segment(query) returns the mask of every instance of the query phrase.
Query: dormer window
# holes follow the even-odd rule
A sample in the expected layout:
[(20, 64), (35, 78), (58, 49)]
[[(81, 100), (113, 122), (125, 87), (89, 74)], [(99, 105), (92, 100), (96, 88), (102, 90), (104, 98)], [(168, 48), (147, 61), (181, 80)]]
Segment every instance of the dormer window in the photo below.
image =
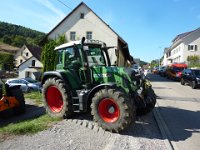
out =
[(84, 19), (84, 13), (81, 13), (80, 15), (80, 19)]
[(28, 58), (29, 53), (27, 51), (26, 55)]

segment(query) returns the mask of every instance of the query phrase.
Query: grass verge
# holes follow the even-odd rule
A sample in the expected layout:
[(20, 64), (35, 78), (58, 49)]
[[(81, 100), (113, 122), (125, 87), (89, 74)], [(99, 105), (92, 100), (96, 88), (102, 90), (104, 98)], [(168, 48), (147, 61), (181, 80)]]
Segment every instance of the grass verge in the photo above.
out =
[(57, 122), (61, 120), (60, 118), (53, 118), (45, 114), (46, 115), (41, 116), (37, 118), (21, 122), (17, 123), (13, 123), (6, 126), (0, 128), (0, 134), (17, 135), (32, 134), (36, 133), (40, 131), (42, 131), (50, 127), (52, 124), (53, 123)]
[(24, 93), (25, 100), (26, 99), (31, 99), (32, 100), (38, 105), (42, 104), (42, 93), (41, 93), (38, 91), (33, 91), (29, 93)]

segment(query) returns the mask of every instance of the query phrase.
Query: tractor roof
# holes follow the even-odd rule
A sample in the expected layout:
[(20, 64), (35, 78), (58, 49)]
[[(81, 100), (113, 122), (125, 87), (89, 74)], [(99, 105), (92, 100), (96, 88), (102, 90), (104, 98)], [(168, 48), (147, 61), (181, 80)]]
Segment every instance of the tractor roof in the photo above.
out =
[[(65, 43), (56, 47), (54, 50), (58, 50), (63, 48), (70, 47), (74, 45), (76, 45), (81, 44), (81, 40), (77, 40), (79, 41), (71, 41), (67, 43)], [(103, 42), (98, 40), (90, 40), (86, 39), (84, 43), (84, 44), (89, 45), (89, 44), (100, 45), (106, 46), (107, 45)]]

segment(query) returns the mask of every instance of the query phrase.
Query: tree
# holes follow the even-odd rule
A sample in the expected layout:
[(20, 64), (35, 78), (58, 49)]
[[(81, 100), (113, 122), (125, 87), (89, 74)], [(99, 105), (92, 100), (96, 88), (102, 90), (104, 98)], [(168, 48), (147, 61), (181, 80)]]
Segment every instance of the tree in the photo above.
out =
[(12, 44), (12, 40), (10, 36), (6, 35), (5, 36), (4, 34), (3, 39), (2, 41), (7, 44)]
[(157, 66), (159, 66), (159, 60), (152, 60), (150, 65), (152, 69), (153, 68)]
[(0, 63), (3, 71), (4, 70), (9, 71), (13, 70), (13, 69), (15, 66), (14, 62), (15, 62), (14, 56), (11, 54), (0, 54)]
[(57, 40), (50, 40), (46, 43), (42, 49), (42, 57), (41, 57), (43, 65), (43, 72), (48, 71), (55, 70), (55, 68), (57, 61), (58, 56), (56, 51), (54, 51), (55, 47), (58, 45), (60, 45), (66, 42), (67, 42), (67, 41), (64, 35), (60, 36), (59, 36)]
[(187, 59), (189, 67), (199, 67), (200, 65), (200, 56), (198, 55), (191, 55), (187, 57)]

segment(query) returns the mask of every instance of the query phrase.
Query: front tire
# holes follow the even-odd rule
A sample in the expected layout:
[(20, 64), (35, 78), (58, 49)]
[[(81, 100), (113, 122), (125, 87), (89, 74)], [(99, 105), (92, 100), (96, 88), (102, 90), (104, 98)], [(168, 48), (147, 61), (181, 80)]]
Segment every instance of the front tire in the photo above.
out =
[(128, 127), (131, 123), (135, 121), (135, 108), (130, 99), (128, 99), (126, 95), (123, 92), (116, 89), (103, 89), (99, 91), (98, 91), (92, 99), (91, 107), (92, 111), (91, 113), (92, 113), (94, 121), (98, 123), (98, 125), (102, 127), (104, 129), (110, 131), (119, 132)]
[(72, 101), (69, 91), (69, 90), (66, 85), (65, 85), (61, 79), (54, 78), (50, 78), (46, 80), (43, 86), (42, 94), (43, 96), (43, 100), (44, 106), (48, 115), (49, 115), (52, 117), (66, 118), (70, 118), (72, 115), (73, 114)]
[(152, 111), (155, 106), (156, 102), (156, 96), (152, 88), (147, 88), (149, 89), (146, 89), (145, 93), (140, 96), (138, 95), (137, 94), (135, 98), (136, 100), (136, 109), (137, 107), (136, 112), (137, 116), (142, 116), (147, 114)]

